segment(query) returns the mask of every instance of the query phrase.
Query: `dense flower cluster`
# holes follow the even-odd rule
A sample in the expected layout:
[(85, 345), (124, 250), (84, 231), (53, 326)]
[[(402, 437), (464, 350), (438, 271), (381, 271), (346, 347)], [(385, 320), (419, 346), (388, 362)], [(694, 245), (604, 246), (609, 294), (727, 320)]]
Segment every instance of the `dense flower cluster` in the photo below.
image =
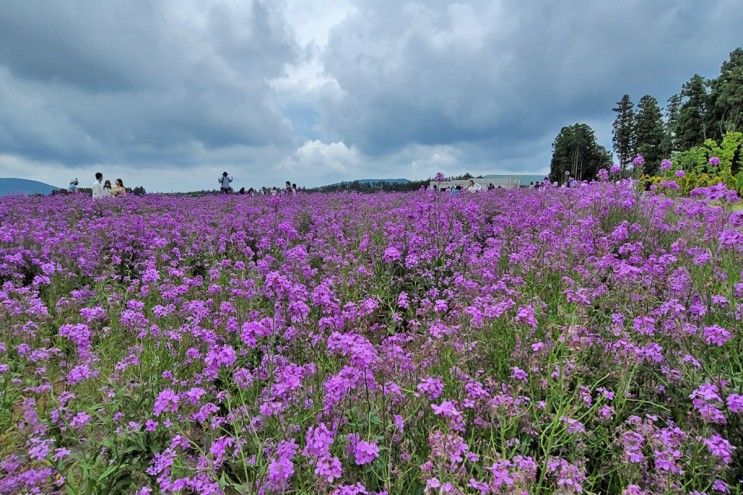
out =
[(694, 198), (673, 199), (654, 192), (639, 193), (629, 181), (612, 182), (605, 170), (600, 181), (572, 189), (545, 188), (451, 196), (429, 192), (366, 195), (338, 194), (277, 197), (220, 196), (193, 198), (151, 195), (98, 204), (80, 195), (0, 199), (0, 493), (327, 493), (339, 495), (424, 493), (471, 494), (571, 493), (731, 493), (740, 482), (742, 429), (743, 214), (732, 210), (733, 197), (719, 187), (698, 190)]

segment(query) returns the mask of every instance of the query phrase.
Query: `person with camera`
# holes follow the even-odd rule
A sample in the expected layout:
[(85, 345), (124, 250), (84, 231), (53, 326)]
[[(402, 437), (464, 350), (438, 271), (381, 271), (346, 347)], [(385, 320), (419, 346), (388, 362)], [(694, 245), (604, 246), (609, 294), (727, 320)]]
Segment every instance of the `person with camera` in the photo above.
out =
[(231, 184), (234, 179), (225, 171), (222, 175), (218, 180), (220, 187), (220, 192), (224, 194), (229, 194), (232, 190)]

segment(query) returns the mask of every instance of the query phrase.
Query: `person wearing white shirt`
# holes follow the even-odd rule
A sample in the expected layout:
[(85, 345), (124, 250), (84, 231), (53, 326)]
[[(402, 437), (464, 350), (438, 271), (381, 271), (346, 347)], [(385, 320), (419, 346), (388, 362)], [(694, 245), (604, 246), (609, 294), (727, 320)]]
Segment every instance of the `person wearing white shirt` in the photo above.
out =
[(103, 173), (99, 172), (95, 174), (96, 180), (92, 186), (92, 198), (95, 200), (103, 198), (105, 194), (103, 186)]
[(481, 191), (482, 187), (479, 183), (476, 183), (472, 180), (470, 180), (469, 183), (467, 190), (470, 192), (475, 193)]

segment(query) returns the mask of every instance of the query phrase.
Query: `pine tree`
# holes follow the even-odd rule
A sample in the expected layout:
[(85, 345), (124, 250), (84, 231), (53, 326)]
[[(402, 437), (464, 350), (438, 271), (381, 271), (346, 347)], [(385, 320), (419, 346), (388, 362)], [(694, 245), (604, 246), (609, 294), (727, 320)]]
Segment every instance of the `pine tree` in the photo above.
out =
[(571, 176), (580, 180), (590, 180), (595, 178), (597, 173), (600, 168), (608, 167), (611, 163), (611, 154), (596, 141), (595, 134), (592, 128), (586, 124), (578, 123), (563, 127), (553, 143), (553, 153), (550, 174), (551, 180), (561, 182), (565, 180), (566, 172)]
[(666, 106), (666, 110), (665, 133), (663, 145), (663, 153), (665, 157), (670, 157), (675, 151), (680, 151), (677, 145), (676, 133), (677, 133), (678, 116), (681, 104), (682, 98), (680, 94), (675, 94), (668, 98)]
[(622, 98), (612, 110), (617, 113), (613, 126), (613, 146), (623, 171), (628, 163), (632, 160), (635, 149), (635, 122), (633, 106), (633, 102), (628, 94), (624, 94)]
[(707, 83), (702, 76), (695, 74), (683, 87), (681, 93), (683, 102), (679, 111), (676, 136), (679, 149), (685, 150), (703, 143), (706, 138), (706, 121), (707, 101), (708, 97), (707, 90)]
[(708, 137), (718, 140), (722, 138), (726, 131), (743, 130), (743, 48), (738, 48), (729, 54), (729, 59), (723, 63), (719, 77), (710, 82), (709, 108), (707, 114), (707, 125)]
[(636, 148), (637, 152), (643, 155), (645, 159), (645, 164), (644, 168), (645, 172), (651, 175), (656, 173), (661, 160), (664, 156), (663, 148), (664, 134), (665, 136), (661, 110), (655, 98), (649, 95), (644, 95), (639, 102), (635, 126)]

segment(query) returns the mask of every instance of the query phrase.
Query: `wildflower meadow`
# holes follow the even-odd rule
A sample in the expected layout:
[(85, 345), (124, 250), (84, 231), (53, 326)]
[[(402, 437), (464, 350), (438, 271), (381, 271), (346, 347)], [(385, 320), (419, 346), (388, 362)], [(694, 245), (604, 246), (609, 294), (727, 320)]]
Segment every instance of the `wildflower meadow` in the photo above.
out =
[(630, 181), (603, 181), (572, 188), (501, 190), (455, 196), (427, 191), (362, 195), (342, 193), (268, 197), (146, 195), (95, 202), (83, 194), (0, 199), (0, 494), (35, 493), (106, 494), (580, 494), (740, 494), (743, 475), (743, 217), (736, 194), (721, 187), (698, 189), (689, 199), (642, 191)]

